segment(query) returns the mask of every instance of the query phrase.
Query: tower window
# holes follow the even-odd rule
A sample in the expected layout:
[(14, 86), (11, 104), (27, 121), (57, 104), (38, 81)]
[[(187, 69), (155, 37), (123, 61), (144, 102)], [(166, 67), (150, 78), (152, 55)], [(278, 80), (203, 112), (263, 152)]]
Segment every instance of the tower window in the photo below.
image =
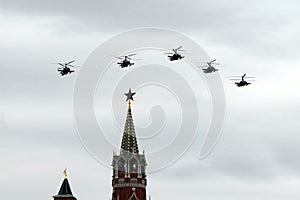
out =
[(124, 159), (120, 159), (118, 163), (118, 171), (121, 172), (125, 172), (125, 160)]
[(136, 159), (134, 158), (133, 157), (130, 161), (130, 172), (133, 173), (137, 173), (138, 171), (138, 163)]

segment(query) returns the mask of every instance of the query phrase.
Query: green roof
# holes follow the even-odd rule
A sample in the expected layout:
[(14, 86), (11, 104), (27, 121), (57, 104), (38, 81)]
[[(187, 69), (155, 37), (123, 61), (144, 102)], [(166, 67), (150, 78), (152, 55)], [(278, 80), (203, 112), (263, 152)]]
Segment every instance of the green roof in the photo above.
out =
[(130, 104), (129, 103), (128, 110), (125, 125), (122, 139), (121, 146), (121, 152), (125, 152), (137, 154), (139, 153), (137, 141), (134, 125), (132, 117), (131, 108)]
[(75, 197), (72, 195), (55, 195), (52, 197)]

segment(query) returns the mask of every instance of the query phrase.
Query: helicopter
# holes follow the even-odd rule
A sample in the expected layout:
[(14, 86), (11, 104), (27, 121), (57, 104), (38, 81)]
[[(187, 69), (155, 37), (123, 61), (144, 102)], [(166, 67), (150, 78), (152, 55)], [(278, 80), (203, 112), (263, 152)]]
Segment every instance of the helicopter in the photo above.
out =
[(61, 66), (62, 67), (57, 68), (57, 70), (60, 74), (62, 76), (73, 73), (75, 71), (70, 69), (72, 68), (69, 67), (74, 67), (74, 66), (70, 64), (76, 61), (74, 60), (72, 60), (72, 61), (64, 63), (54, 63), (52, 64), (57, 64)]
[(179, 47), (175, 49), (170, 49), (174, 52), (164, 53), (165, 54), (171, 54), (173, 55), (168, 55), (168, 57), (170, 61), (179, 60), (185, 57), (183, 56), (177, 52), (179, 51), (186, 52), (186, 51), (181, 49), (182, 47), (183, 46), (179, 46)]
[[(215, 59), (209, 62), (207, 62), (208, 67), (206, 68), (204, 68), (202, 69), (204, 73), (210, 73), (218, 71), (220, 69), (218, 69), (212, 65), (220, 65), (220, 63), (215, 63), (216, 59)], [(202, 67), (207, 67), (205, 66), (199, 66)]]
[(129, 67), (135, 64), (134, 63), (129, 61), (133, 59), (130, 57), (136, 55), (136, 53), (132, 53), (134, 54), (131, 54), (123, 56), (116, 56), (114, 57), (121, 60), (121, 61), (116, 63), (122, 68)]
[[(245, 73), (242, 77), (242, 80), (239, 82), (235, 82), (236, 86), (239, 87), (247, 86), (251, 84), (251, 83), (244, 80), (245, 78), (249, 78), (251, 79), (247, 81), (256, 81), (251, 78), (256, 78), (254, 77), (246, 77), (246, 75)], [(231, 79), (229, 80), (239, 80), (241, 79), (233, 78)], [(230, 76), (233, 77), (241, 77), (239, 76)]]

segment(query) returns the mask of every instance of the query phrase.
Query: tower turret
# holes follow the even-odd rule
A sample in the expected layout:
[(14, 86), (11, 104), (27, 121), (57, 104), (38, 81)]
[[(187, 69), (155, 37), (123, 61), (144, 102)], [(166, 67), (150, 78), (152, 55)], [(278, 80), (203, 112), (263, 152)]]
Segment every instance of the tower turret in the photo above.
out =
[(64, 179), (61, 186), (59, 191), (58, 194), (53, 196), (54, 200), (76, 200), (76, 197), (73, 196), (69, 182), (67, 176), (67, 171), (65, 168), (64, 173)]

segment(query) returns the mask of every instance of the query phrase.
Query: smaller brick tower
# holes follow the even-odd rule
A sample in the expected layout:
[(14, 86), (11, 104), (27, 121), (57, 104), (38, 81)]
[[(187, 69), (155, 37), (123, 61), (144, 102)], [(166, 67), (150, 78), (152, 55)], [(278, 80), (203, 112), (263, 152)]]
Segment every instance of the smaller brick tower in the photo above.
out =
[(73, 196), (70, 185), (68, 181), (66, 169), (64, 171), (64, 179), (59, 191), (58, 194), (53, 196), (54, 200), (76, 200), (76, 197)]

